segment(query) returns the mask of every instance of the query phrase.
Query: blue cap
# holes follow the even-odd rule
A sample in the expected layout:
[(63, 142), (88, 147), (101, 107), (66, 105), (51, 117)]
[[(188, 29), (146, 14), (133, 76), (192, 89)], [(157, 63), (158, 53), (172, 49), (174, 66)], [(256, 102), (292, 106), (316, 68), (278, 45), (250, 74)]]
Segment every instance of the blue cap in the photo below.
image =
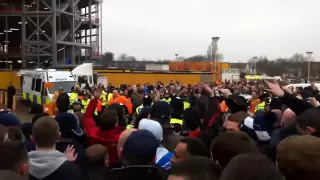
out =
[(154, 135), (150, 132), (146, 130), (137, 130), (139, 131), (132, 132), (127, 139), (123, 147), (123, 149), (122, 153), (124, 159), (128, 158), (132, 158), (140, 160), (146, 162), (152, 162), (156, 156), (156, 152), (158, 147), (160, 146), (159, 142)]

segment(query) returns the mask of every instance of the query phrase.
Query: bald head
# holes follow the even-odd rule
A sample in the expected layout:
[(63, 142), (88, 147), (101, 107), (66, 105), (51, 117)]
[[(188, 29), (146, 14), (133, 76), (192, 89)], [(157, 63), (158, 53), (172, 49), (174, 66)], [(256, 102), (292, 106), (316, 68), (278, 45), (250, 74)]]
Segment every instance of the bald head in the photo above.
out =
[(281, 126), (285, 128), (293, 124), (296, 120), (296, 115), (292, 110), (288, 108), (289, 109), (286, 109), (283, 113), (281, 121)]
[(121, 157), (121, 152), (125, 143), (127, 139), (131, 134), (133, 132), (137, 130), (138, 129), (131, 128), (133, 129), (128, 129), (122, 132), (118, 140), (117, 150), (118, 156), (119, 157)]
[(118, 96), (119, 94), (117, 90), (113, 90), (113, 96), (114, 98)]

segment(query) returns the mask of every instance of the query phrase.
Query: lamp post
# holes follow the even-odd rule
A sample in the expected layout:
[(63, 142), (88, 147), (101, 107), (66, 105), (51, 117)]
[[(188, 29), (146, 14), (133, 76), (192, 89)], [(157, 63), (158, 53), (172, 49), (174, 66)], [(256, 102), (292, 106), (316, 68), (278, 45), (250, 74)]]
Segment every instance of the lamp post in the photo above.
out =
[(258, 57), (254, 56), (256, 57), (253, 57), (254, 63), (253, 74), (256, 75), (257, 74), (257, 70), (256, 66)]
[(177, 63), (178, 59), (178, 54), (175, 54), (175, 59), (176, 63), (175, 61), (175, 68), (177, 72), (178, 61)]
[(314, 53), (312, 52), (306, 52), (306, 53), (308, 56), (308, 74), (307, 79), (309, 83), (310, 81), (310, 67), (311, 55)]

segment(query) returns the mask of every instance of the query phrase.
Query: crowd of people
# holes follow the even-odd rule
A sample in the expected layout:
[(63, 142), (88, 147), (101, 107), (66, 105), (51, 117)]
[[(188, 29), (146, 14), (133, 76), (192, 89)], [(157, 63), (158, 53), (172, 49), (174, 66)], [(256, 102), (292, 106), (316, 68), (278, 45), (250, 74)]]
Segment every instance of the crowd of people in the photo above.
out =
[(30, 123), (21, 123), (14, 114), (7, 111), (0, 111), (0, 180), (18, 180), (22, 179), (39, 180), (134, 180), (167, 180), (317, 180), (320, 176), (320, 119), (320, 104), (319, 92), (313, 83), (308, 88), (286, 89), (276, 82), (262, 81), (243, 81), (237, 82), (215, 82), (193, 85), (185, 85), (179, 82), (172, 82), (167, 85), (158, 82), (154, 84), (148, 83), (144, 85), (123, 85), (118, 88), (112, 86), (104, 87), (100, 85), (85, 93), (75, 90), (76, 95), (66, 96), (62, 88), (57, 96), (57, 113), (54, 117), (44, 113), (37, 113)]

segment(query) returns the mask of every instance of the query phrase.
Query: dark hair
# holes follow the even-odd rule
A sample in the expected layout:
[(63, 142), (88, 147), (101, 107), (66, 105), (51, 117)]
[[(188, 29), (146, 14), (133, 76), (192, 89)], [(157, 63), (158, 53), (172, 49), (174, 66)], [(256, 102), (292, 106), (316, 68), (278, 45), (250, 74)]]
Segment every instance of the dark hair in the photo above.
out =
[(199, 110), (195, 107), (191, 107), (191, 108), (186, 109), (183, 116), (184, 124), (185, 128), (193, 131), (200, 127), (201, 122), (201, 118)]
[(200, 140), (196, 138), (184, 138), (180, 140), (179, 143), (183, 143), (187, 144), (187, 151), (190, 155), (191, 156), (195, 156), (210, 157), (210, 154), (204, 143)]
[(119, 126), (123, 126), (126, 127), (127, 123), (126, 125), (125, 115), (124, 117), (125, 113), (124, 108), (119, 104), (117, 103), (115, 103), (111, 105), (106, 109), (111, 110), (112, 110), (116, 111), (118, 118), (118, 122)]
[(134, 127), (137, 128), (138, 128), (139, 122), (143, 119), (148, 118), (148, 117), (150, 114), (152, 109), (150, 108), (143, 108), (140, 113), (139, 115), (134, 122)]
[(47, 148), (52, 147), (54, 146), (58, 138), (59, 130), (60, 132), (59, 125), (56, 120), (51, 117), (47, 116), (43, 117), (42, 117), (36, 121), (32, 128), (32, 134), (34, 143), (39, 147)]
[(150, 95), (145, 95), (143, 99), (143, 106), (151, 106), (152, 104), (152, 99)]
[(259, 153), (259, 151), (254, 142), (246, 133), (242, 132), (224, 132), (218, 136), (213, 140), (211, 148), (211, 152), (213, 157), (213, 160), (218, 161), (219, 165), (223, 168), (227, 165), (232, 158), (240, 154), (249, 153)]
[(224, 169), (219, 180), (240, 180), (238, 179), (245, 180), (283, 180), (283, 178), (276, 168), (267, 158), (262, 155), (254, 154), (242, 154), (233, 158)]
[(221, 172), (217, 164), (209, 158), (196, 156), (197, 157), (190, 157), (183, 161), (180, 161), (172, 165), (171, 170), (171, 175), (179, 176), (183, 176), (185, 178), (183, 179), (194, 180), (218, 180), (219, 176), (220, 176)]
[(21, 128), (16, 126), (12, 126), (8, 127), (8, 136), (9, 140), (17, 140), (22, 141), (24, 140), (23, 137), (24, 139), (23, 134)]
[(310, 108), (312, 109), (308, 109), (302, 113), (301, 114), (297, 119), (297, 123), (300, 128), (306, 128), (308, 126), (314, 128), (318, 131), (320, 131), (320, 121), (319, 123), (318, 117), (320, 117), (320, 110), (317, 108)]
[(40, 113), (39, 113), (33, 116), (32, 120), (32, 124), (33, 124), (40, 118), (45, 116), (49, 116), (49, 114), (47, 113), (42, 112)]
[(27, 151), (23, 142), (21, 141), (15, 140), (11, 140), (13, 141), (8, 141), (1, 144), (0, 145), (0, 157), (1, 161), (0, 166), (0, 170), (8, 170), (17, 171), (19, 168), (20, 164), (25, 163), (27, 162), (28, 158), (28, 156)]
[(118, 123), (118, 119), (117, 112), (115, 110), (111, 110), (107, 109), (108, 110), (104, 110), (102, 114), (100, 116), (99, 121), (99, 125), (102, 130), (106, 130), (113, 129), (116, 125)]

